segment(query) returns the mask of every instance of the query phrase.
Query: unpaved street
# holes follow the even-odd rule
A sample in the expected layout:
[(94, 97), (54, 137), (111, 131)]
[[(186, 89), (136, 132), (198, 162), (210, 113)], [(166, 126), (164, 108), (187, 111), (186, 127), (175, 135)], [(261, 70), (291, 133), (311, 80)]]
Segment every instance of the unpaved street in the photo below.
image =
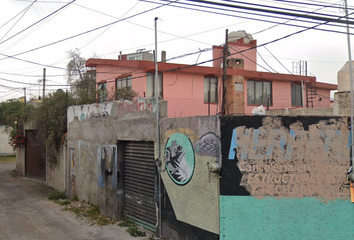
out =
[(100, 227), (96, 225), (90, 226), (92, 224), (86, 220), (79, 219), (70, 212), (61, 210), (60, 206), (48, 200), (42, 190), (46, 188), (40, 181), (24, 178), (13, 178), (8, 173), (15, 168), (15, 163), (0, 163), (0, 240), (59, 240), (68, 239), (79, 240), (100, 239), (104, 240), (113, 239), (122, 239), (126, 240), (135, 239), (146, 239), (149, 237), (133, 237), (126, 233), (124, 228), (120, 227), (116, 224)]

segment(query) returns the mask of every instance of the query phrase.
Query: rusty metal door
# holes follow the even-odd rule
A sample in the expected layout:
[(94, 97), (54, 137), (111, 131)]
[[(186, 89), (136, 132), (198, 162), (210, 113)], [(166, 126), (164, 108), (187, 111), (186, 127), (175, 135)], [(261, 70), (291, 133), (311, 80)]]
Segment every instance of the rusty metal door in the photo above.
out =
[(154, 157), (154, 142), (126, 142), (124, 152), (124, 187), (125, 191), (124, 198), (124, 208), (128, 218), (141, 226), (154, 232), (156, 229), (156, 208), (155, 204), (156, 184), (156, 169)]
[(46, 178), (46, 171), (45, 150), (45, 146), (38, 144), (37, 137), (37, 132), (32, 130), (26, 130), (25, 156), (25, 176), (28, 177), (36, 178), (45, 180)]

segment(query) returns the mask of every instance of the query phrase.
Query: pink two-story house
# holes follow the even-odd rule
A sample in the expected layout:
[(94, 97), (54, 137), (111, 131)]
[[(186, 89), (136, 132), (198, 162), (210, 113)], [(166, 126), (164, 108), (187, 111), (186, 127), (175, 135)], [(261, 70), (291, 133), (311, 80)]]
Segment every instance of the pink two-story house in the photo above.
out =
[[(213, 46), (213, 67), (169, 63), (165, 62), (163, 53), (162, 61), (158, 63), (159, 81), (159, 96), (168, 103), (168, 117), (181, 117), (203, 115), (215, 115), (221, 113), (232, 115), (250, 115), (253, 109), (261, 105), (270, 110), (282, 109), (330, 107), (330, 90), (337, 90), (337, 85), (317, 82), (315, 77), (265, 72), (257, 71), (257, 54), (256, 50), (257, 42), (248, 34), (243, 31), (229, 33), (226, 75), (223, 79), (223, 46)], [(121, 55), (117, 60), (105, 59), (88, 59), (85, 66), (96, 68), (96, 74), (97, 88), (101, 90), (107, 90), (108, 96), (101, 97), (100, 101), (114, 100), (114, 91), (119, 88), (131, 88), (142, 97), (155, 97), (155, 65), (152, 54), (147, 52), (138, 52), (133, 54)]]

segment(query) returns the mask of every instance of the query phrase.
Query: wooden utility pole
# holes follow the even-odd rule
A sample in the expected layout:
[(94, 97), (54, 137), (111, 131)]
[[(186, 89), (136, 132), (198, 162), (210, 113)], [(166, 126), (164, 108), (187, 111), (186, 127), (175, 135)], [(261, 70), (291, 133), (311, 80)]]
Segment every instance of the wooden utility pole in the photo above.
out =
[(23, 90), (24, 88), (24, 104), (26, 104), (26, 88), (24, 86)]
[(45, 88), (46, 74), (46, 68), (44, 68), (43, 71), (43, 100), (45, 97)]
[(223, 53), (223, 71), (222, 82), (223, 90), (222, 107), (222, 115), (225, 115), (226, 113), (227, 95), (226, 81), (227, 79), (227, 66), (228, 48), (228, 29), (226, 29), (225, 46), (224, 44)]

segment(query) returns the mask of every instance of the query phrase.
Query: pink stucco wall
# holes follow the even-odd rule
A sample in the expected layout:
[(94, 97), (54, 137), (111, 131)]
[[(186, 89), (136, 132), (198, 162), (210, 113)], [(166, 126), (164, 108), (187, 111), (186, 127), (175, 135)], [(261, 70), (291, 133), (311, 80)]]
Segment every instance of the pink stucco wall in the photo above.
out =
[[(164, 100), (168, 101), (168, 117), (182, 117), (187, 116), (208, 115), (208, 104), (204, 103), (204, 75), (182, 74), (173, 72), (169, 73), (165, 73), (163, 76), (163, 82)], [(210, 104), (210, 115), (214, 115), (218, 113), (221, 109), (218, 104)], [(219, 83), (221, 82), (221, 78), (219, 78)]]
[[(210, 104), (210, 109), (207, 103), (204, 103), (204, 75), (194, 74), (189, 74), (174, 72), (168, 72), (163, 74), (163, 99), (168, 101), (168, 117), (180, 117), (204, 115), (208, 115), (210, 111), (210, 115), (214, 115), (220, 112), (221, 106), (215, 103)], [(134, 68), (122, 68), (106, 65), (99, 65), (97, 68), (97, 83), (106, 81), (108, 93), (108, 100), (113, 101), (113, 91), (115, 88), (115, 79), (123, 75), (131, 74), (133, 79), (132, 84), (133, 90), (137, 92), (139, 97), (143, 97), (146, 90), (146, 72), (140, 69)], [(221, 77), (218, 82), (221, 83)]]
[[(273, 104), (268, 108), (272, 110), (287, 109), (300, 108), (302, 107), (296, 106), (292, 106), (291, 101), (291, 83), (286, 81), (273, 81), (272, 84)], [(313, 107), (316, 108), (326, 107), (330, 107), (330, 89), (325, 89), (317, 88), (317, 95), (313, 102)], [(253, 109), (259, 106), (253, 105), (247, 105), (247, 91), (245, 94), (245, 104), (246, 102), (245, 111), (245, 115), (250, 115)], [(303, 101), (306, 107), (306, 94), (303, 89)], [(244, 88), (246, 92), (247, 90), (247, 81), (244, 81)], [(321, 101), (318, 100), (321, 98)]]
[(140, 95), (138, 96), (143, 96), (143, 94), (146, 90), (146, 76), (145, 78), (146, 73), (139, 69), (135, 68), (127, 68), (129, 67), (123, 68), (114, 66), (106, 65), (98, 65), (97, 68), (96, 79), (97, 83), (106, 82), (107, 84), (107, 89), (109, 93), (108, 96), (108, 100), (112, 101), (114, 96), (113, 94), (115, 90), (115, 83), (116, 79), (123, 75), (131, 75), (133, 79), (132, 84), (132, 88)]
[[(191, 70), (186, 72), (178, 71), (163, 71), (163, 99), (168, 102), (168, 117), (180, 117), (206, 115), (214, 115), (221, 112), (221, 74), (219, 77), (219, 85), (218, 100), (219, 104), (214, 103), (209, 106), (204, 101), (204, 78), (210, 71), (214, 70), (214, 76), (218, 74), (218, 69), (201, 67), (198, 71)], [(108, 91), (114, 93), (115, 87), (115, 80), (122, 76), (131, 75), (133, 79), (132, 84), (132, 88), (137, 92), (139, 96), (143, 97), (146, 90), (146, 71), (151, 71), (151, 69), (145, 71), (139, 64), (129, 67), (115, 66), (107, 64), (97, 64), (97, 83), (106, 82)], [(299, 108), (291, 105), (291, 83), (287, 81), (276, 81), (272, 80), (272, 104), (269, 109), (286, 109)], [(322, 84), (322, 88), (317, 88), (318, 95), (314, 101), (314, 108), (323, 107), (330, 107), (330, 88), (334, 86), (326, 86)], [(251, 115), (252, 110), (257, 106), (247, 104), (247, 79), (245, 79), (243, 84), (245, 93), (244, 98), (246, 115)], [(114, 100), (112, 94), (107, 97), (109, 101)], [(169, 67), (177, 67), (176, 66), (165, 65)], [(321, 101), (318, 100), (321, 96)]]

